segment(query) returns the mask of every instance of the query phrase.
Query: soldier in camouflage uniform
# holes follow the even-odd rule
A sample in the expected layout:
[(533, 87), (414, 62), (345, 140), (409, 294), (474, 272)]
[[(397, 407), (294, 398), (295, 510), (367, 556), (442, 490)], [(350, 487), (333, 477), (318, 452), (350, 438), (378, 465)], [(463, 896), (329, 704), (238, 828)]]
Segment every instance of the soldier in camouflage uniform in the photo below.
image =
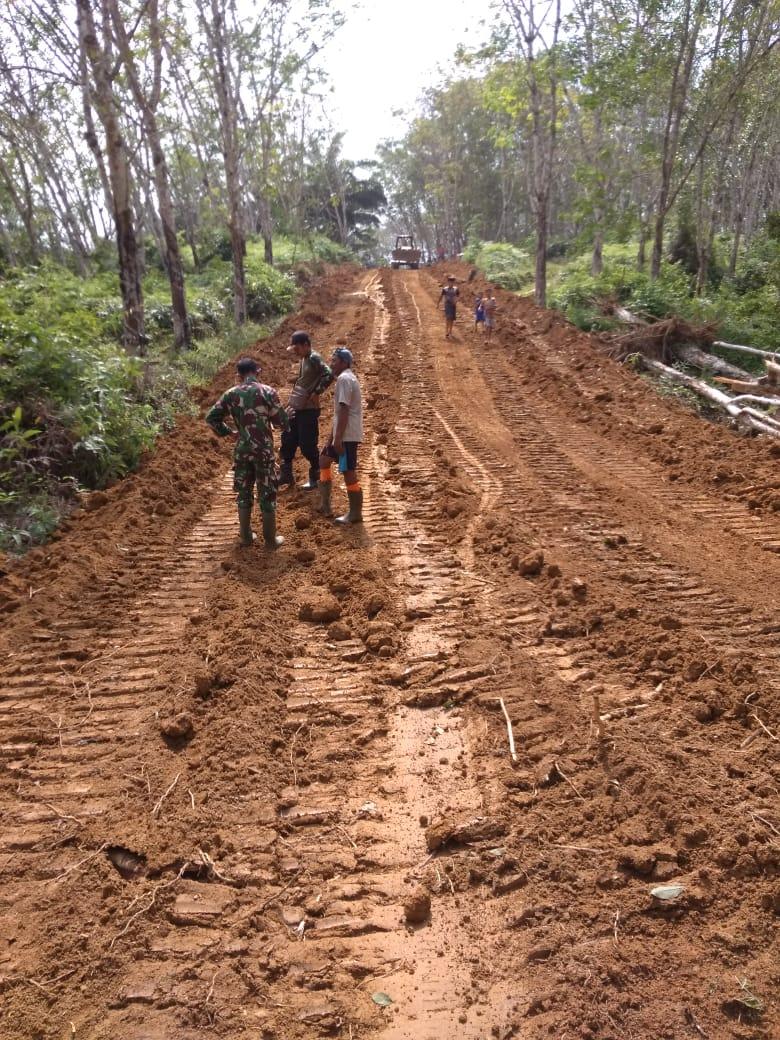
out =
[[(268, 548), (276, 548), (283, 543), (283, 538), (276, 535), (277, 473), (274, 454), (272, 426), (287, 432), (290, 425), (289, 418), (275, 390), (258, 380), (259, 364), (251, 358), (242, 358), (237, 365), (237, 371), (243, 382), (226, 391), (206, 415), (206, 421), (219, 436), (231, 436), (236, 439), (234, 454), (234, 486), (237, 496), (241, 544), (248, 547), (254, 540), (251, 523), (254, 489), (256, 484), (262, 520), (264, 541)], [(229, 415), (238, 430), (233, 430), (225, 421)]]

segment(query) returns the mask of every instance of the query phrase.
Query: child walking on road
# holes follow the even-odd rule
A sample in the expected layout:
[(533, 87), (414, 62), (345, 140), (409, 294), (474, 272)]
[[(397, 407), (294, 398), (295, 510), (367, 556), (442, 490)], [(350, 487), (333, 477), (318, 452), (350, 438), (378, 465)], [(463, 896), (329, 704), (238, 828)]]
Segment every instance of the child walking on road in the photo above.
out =
[(483, 295), (480, 293), (475, 296), (474, 319), (474, 332), (480, 331), (480, 334), (483, 330), (484, 322), (485, 318), (484, 309)]
[(487, 291), (486, 295), (483, 300), (484, 322), (487, 341), (491, 341), (493, 332), (495, 328), (495, 319), (497, 308), (497, 302), (494, 295), (494, 291), (491, 286)]

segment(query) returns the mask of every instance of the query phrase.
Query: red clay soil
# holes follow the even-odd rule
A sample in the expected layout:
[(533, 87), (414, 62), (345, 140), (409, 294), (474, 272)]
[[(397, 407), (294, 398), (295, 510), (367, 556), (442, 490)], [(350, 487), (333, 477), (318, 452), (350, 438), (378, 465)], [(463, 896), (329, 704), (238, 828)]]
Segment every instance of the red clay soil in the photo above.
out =
[[(445, 342), (435, 272), (338, 272), (311, 289), (299, 313), (256, 350), (268, 381), (283, 386), (293, 371), (284, 349), (292, 327), (308, 327), (323, 350), (344, 336), (354, 351), (367, 407), (367, 437), (360, 454), (366, 523), (339, 531), (298, 490), (280, 496), (281, 551), (237, 548), (228, 454), (198, 419), (183, 419), (138, 473), (95, 500), (52, 544), (7, 567), (2, 580), (0, 906), (0, 1037), (141, 1040), (201, 1037), (590, 1038), (601, 1040), (768, 1038), (778, 1035), (779, 802), (780, 496), (777, 447), (704, 421), (601, 353), (598, 342), (508, 293), (499, 292), (498, 331), (491, 345), (473, 331), (465, 306), (452, 341)], [(229, 365), (201, 397), (204, 407), (232, 380)], [(485, 284), (458, 267), (464, 301)]]

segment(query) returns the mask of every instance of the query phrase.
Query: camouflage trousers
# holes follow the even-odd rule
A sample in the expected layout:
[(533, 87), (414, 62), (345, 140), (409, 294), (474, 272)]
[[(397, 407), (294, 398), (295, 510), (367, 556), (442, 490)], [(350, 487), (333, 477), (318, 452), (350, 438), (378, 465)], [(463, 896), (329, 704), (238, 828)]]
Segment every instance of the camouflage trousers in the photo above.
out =
[(234, 490), (237, 495), (237, 504), (239, 508), (252, 509), (255, 485), (260, 509), (264, 513), (271, 513), (276, 511), (278, 479), (278, 472), (273, 454), (243, 456), (234, 460)]

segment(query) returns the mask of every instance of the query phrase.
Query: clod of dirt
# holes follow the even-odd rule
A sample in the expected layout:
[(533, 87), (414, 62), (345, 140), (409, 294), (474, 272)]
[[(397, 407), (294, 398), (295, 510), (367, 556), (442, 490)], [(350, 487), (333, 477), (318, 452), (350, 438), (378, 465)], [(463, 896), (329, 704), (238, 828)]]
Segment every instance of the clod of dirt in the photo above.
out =
[(349, 627), (343, 621), (336, 621), (331, 624), (328, 629), (328, 638), (334, 641), (344, 641), (349, 639), (351, 634)]
[(313, 562), (316, 557), (315, 552), (309, 548), (299, 548), (296, 553), (296, 558), (298, 562), (305, 563)]
[(371, 619), (381, 612), (385, 605), (385, 601), (383, 597), (379, 595), (373, 595), (368, 601), (366, 605), (366, 613)]
[(518, 560), (517, 569), (521, 575), (529, 577), (538, 575), (541, 573), (545, 560), (542, 550), (537, 550)]
[(562, 576), (562, 571), (561, 567), (557, 564), (552, 563), (547, 566), (547, 574), (549, 578), (556, 578)]
[(687, 664), (683, 672), (683, 678), (689, 682), (694, 682), (700, 678), (703, 674), (709, 670), (706, 662), (697, 659), (692, 661)]
[(431, 910), (431, 901), (430, 896), (422, 887), (418, 886), (413, 892), (408, 895), (403, 904), (404, 914), (406, 921), (410, 924), (421, 924), (429, 919)]
[(304, 908), (299, 906), (283, 906), (280, 911), (280, 916), (283, 923), (290, 928), (298, 928), (301, 922), (305, 921), (306, 915)]
[(305, 514), (298, 514), (294, 521), (296, 529), (301, 530), (305, 530), (311, 526), (311, 518)]
[(108, 503), (109, 499), (108, 495), (104, 492), (100, 491), (95, 491), (87, 496), (84, 501), (84, 508), (88, 511), (94, 511), (104, 506)]
[(212, 691), (215, 684), (215, 678), (211, 673), (205, 672), (195, 676), (194, 683), (195, 689), (195, 693), (198, 697), (206, 699)]
[(438, 687), (430, 687), (415, 690), (410, 693), (403, 699), (402, 703), (407, 706), (425, 709), (425, 708), (438, 707), (450, 700), (454, 700), (453, 696), (447, 689)]
[(764, 909), (772, 911), (775, 915), (780, 915), (780, 885), (775, 887), (774, 891), (767, 892), (762, 895), (761, 902)]
[(680, 620), (670, 615), (665, 615), (658, 619), (659, 627), (667, 631), (678, 630), (682, 628), (682, 624)]
[(363, 640), (367, 648), (371, 651), (377, 653), (383, 646), (392, 646), (394, 641), (395, 627), (388, 622), (384, 622), (374, 621), (369, 624), (363, 634)]
[(305, 598), (300, 607), (299, 614), (300, 620), (324, 623), (338, 620), (341, 615), (341, 607), (333, 595), (322, 591), (311, 593)]
[(481, 841), (492, 840), (507, 834), (507, 825), (503, 820), (495, 818), (480, 817), (462, 821), (442, 820), (426, 828), (426, 841), (429, 852), (433, 852), (448, 844), (461, 844)]
[(543, 943), (532, 947), (528, 951), (526, 955), (526, 962), (531, 963), (549, 959), (555, 952), (555, 947), (549, 944)]
[(576, 578), (572, 582), (571, 587), (572, 593), (577, 600), (584, 600), (587, 596), (588, 588), (587, 583), (580, 579)]
[(604, 543), (607, 548), (615, 549), (623, 545), (627, 544), (627, 540), (626, 536), (622, 534), (616, 535), (609, 535), (604, 538)]
[(191, 739), (194, 734), (194, 724), (190, 714), (183, 712), (178, 714), (171, 719), (160, 723), (160, 732), (164, 739), (173, 742), (181, 742)]
[(122, 846), (110, 846), (106, 851), (106, 855), (114, 867), (125, 880), (133, 880), (145, 875), (146, 871), (146, 860), (144, 856), (137, 854)]
[(234, 565), (234, 561), (230, 559), (225, 559), (221, 561), (220, 566), (223, 571), (228, 572), (232, 569)]

